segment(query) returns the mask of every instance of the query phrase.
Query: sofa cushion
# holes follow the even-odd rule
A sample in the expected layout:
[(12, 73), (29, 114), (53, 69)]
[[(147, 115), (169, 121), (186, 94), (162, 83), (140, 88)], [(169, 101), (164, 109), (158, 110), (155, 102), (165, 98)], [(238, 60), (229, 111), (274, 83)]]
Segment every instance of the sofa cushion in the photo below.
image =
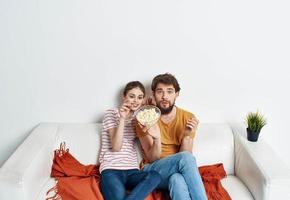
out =
[[(230, 127), (225, 124), (201, 124), (198, 129), (194, 144), (194, 154), (196, 155), (199, 166), (203, 165), (219, 163), (220, 162), (224, 164), (225, 169), (228, 174), (233, 174), (234, 170), (234, 150), (233, 135)], [(57, 132), (55, 138), (54, 150), (58, 148), (60, 143), (64, 141), (72, 154), (83, 164), (90, 164), (97, 163), (100, 146), (100, 141), (101, 123), (94, 123), (92, 124), (58, 124)], [(229, 176), (221, 181), (231, 196), (246, 197), (242, 199), (252, 199), (248, 191), (238, 178), (233, 176)], [(43, 186), (38, 198), (39, 199), (43, 199), (47, 190), (54, 186), (54, 179), (48, 178), (46, 182)], [(139, 153), (138, 155), (140, 159), (140, 146), (138, 146)]]
[(251, 194), (247, 188), (242, 182), (240, 179), (235, 176), (231, 175), (228, 176), (221, 180), (223, 186), (227, 191), (233, 200), (254, 200), (253, 196)]
[(234, 174), (234, 140), (233, 133), (230, 126), (226, 124), (216, 124), (212, 123), (210, 124), (200, 124), (197, 130), (196, 137), (194, 141), (193, 152), (196, 157), (198, 166), (214, 164), (219, 163), (223, 163), (225, 170), (227, 174)]
[[(235, 176), (230, 175), (223, 179), (222, 180), (222, 184), (223, 186), (227, 191), (228, 192), (232, 199), (237, 200), (254, 200), (254, 199), (249, 191), (241, 181)], [(45, 195), (48, 190), (54, 186), (55, 186), (55, 182), (54, 179), (50, 178), (49, 177), (43, 186), (42, 186), (41, 190), (36, 199), (37, 200), (41, 200), (45, 199), (46, 196)]]
[(60, 124), (57, 131), (55, 144), (53, 149), (58, 149), (61, 142), (65, 141), (67, 147), (74, 156), (82, 163), (86, 165), (89, 164), (93, 164), (97, 163), (100, 149), (100, 139), (101, 123), (93, 123), (91, 124)]
[(53, 187), (54, 187), (56, 183), (54, 178), (48, 178), (44, 184), (41, 188), (41, 189), (38, 194), (36, 199), (34, 200), (44, 200), (49, 197), (53, 196), (54, 193), (52, 192), (51, 191), (50, 195), (46, 196), (46, 193)]
[[(234, 174), (234, 140), (232, 131), (229, 125), (223, 124), (214, 124), (200, 124), (194, 142), (194, 146), (193, 151), (197, 158), (198, 166), (206, 165), (210, 164), (223, 163), (227, 174)], [(83, 164), (90, 164), (97, 163), (100, 149), (100, 141), (101, 123), (94, 123), (90, 124), (59, 124), (56, 136), (55, 149), (57, 148), (61, 142), (65, 141), (72, 154)], [(139, 159), (141, 158), (140, 153), (140, 145), (138, 148), (138, 153)]]

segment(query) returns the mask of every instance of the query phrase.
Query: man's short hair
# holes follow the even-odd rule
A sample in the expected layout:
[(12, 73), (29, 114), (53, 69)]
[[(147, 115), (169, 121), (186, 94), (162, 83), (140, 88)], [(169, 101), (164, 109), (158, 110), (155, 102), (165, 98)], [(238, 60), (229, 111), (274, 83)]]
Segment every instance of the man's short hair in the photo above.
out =
[(151, 89), (154, 93), (155, 92), (157, 85), (160, 83), (167, 85), (173, 85), (175, 89), (175, 92), (179, 92), (180, 91), (180, 87), (178, 82), (176, 78), (171, 74), (170, 73), (166, 73), (164, 74), (160, 74), (154, 77), (154, 79), (152, 81), (151, 85)]

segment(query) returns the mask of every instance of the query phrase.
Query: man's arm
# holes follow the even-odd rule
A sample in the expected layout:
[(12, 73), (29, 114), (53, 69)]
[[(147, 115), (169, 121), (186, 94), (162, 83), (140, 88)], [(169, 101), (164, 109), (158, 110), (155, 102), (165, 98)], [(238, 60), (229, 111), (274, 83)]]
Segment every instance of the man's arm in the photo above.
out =
[(154, 138), (153, 140), (152, 136), (148, 135), (144, 136), (139, 138), (142, 146), (147, 158), (148, 159), (150, 163), (156, 160), (160, 159), (161, 149), (161, 143), (160, 138)]
[(185, 127), (184, 138), (183, 136), (182, 142), (180, 148), (180, 152), (183, 151), (187, 151), (191, 153), (192, 153), (193, 143), (193, 139), (195, 135), (195, 132), (197, 128), (199, 121), (194, 117), (190, 119), (188, 119), (186, 124)]
[(155, 124), (155, 125), (146, 130), (146, 127), (141, 128), (140, 126), (138, 127), (139, 131), (142, 129), (142, 132), (146, 132), (148, 133), (144, 136), (140, 136), (139, 139), (143, 149), (149, 162), (152, 162), (156, 160), (160, 159), (161, 152), (161, 148), (160, 131), (158, 124)]
[(185, 136), (182, 140), (182, 141), (180, 149), (180, 153), (182, 151), (187, 151), (191, 153), (192, 153), (193, 143), (193, 138), (192, 138), (189, 136)]

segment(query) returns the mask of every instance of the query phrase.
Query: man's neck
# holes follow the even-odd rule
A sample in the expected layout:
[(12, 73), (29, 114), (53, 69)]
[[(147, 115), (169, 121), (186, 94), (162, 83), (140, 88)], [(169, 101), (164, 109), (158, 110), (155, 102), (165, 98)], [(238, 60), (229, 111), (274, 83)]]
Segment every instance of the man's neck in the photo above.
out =
[(176, 109), (177, 111), (176, 107), (175, 105), (170, 113), (161, 115), (161, 119), (164, 123), (168, 124), (173, 121), (176, 115)]

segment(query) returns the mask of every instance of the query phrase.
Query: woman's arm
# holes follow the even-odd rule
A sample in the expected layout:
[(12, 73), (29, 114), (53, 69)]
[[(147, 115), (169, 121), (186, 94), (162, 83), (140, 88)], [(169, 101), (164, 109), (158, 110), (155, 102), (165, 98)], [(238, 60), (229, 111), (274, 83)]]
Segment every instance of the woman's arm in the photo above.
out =
[(111, 145), (112, 147), (112, 151), (120, 151), (122, 147), (123, 141), (124, 130), (125, 124), (125, 120), (129, 118), (130, 114), (131, 111), (129, 107), (130, 105), (126, 102), (124, 102), (119, 109), (120, 118), (119, 119), (119, 123), (117, 127), (115, 128), (109, 129), (109, 133)]
[(122, 147), (123, 139), (123, 132), (125, 123), (125, 119), (121, 117), (119, 121), (119, 123), (118, 127), (107, 130), (109, 131), (110, 140), (112, 148), (112, 151), (120, 151)]

